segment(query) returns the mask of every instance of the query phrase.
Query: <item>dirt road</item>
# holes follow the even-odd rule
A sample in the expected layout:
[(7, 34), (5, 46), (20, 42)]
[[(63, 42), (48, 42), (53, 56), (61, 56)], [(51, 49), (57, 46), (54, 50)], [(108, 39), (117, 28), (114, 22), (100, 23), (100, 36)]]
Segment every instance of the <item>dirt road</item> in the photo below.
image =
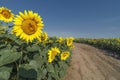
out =
[(98, 49), (84, 44), (74, 43), (75, 47), (73, 50), (73, 52), (71, 66), (68, 68), (67, 73), (64, 79), (65, 80), (120, 80), (120, 60), (118, 60), (114, 58), (104, 54), (106, 54), (106, 52), (104, 51), (102, 51)]

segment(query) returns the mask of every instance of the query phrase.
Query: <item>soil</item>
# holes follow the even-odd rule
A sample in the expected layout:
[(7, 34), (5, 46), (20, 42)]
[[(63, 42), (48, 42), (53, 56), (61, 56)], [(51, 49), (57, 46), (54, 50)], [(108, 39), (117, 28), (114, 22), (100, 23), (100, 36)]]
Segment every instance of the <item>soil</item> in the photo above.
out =
[(71, 63), (63, 80), (120, 80), (120, 60), (119, 60), (105, 54), (110, 54), (108, 53), (107, 52), (96, 48), (85, 44), (75, 43), (74, 42), (75, 48), (71, 51), (73, 52), (72, 57)]

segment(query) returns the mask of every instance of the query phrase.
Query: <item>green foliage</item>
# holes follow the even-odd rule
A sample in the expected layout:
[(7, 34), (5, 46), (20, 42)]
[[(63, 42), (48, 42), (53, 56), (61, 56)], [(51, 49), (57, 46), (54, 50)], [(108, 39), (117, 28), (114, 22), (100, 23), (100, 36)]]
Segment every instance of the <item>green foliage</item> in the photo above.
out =
[[(61, 51), (70, 51), (71, 49), (66, 45), (66, 41), (62, 41), (64, 42), (60, 44), (57, 40), (59, 38), (49, 38), (48, 41), (39, 43), (40, 44), (36, 44), (36, 41), (32, 42), (34, 43), (27, 43), (23, 41), (22, 41), (15, 36), (11, 34), (1, 34), (0, 37), (0, 80), (61, 80), (64, 76), (66, 72), (67, 68), (69, 65), (70, 61), (70, 57), (65, 61), (61, 61), (59, 56), (61, 55), (56, 56), (55, 60), (51, 63), (48, 62), (48, 50), (52, 48), (53, 47), (58, 47)], [(49, 42), (50, 39), (52, 42), (53, 43)]]
[(12, 50), (5, 48), (7, 49), (2, 49), (0, 52), (0, 66), (11, 63), (15, 61), (21, 57), (21, 54), (17, 52), (15, 52)]
[(0, 68), (0, 80), (8, 80), (10, 75), (11, 70), (12, 72), (12, 67), (7, 67), (3, 66), (1, 67)]

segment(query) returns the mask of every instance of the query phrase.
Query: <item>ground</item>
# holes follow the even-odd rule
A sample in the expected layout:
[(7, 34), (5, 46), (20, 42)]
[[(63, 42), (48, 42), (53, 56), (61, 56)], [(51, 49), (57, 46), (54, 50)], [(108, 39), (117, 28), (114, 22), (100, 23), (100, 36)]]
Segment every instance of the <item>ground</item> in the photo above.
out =
[(74, 42), (75, 47), (72, 52), (73, 52), (71, 62), (71, 64), (67, 71), (67, 73), (64, 78), (63, 80), (120, 80), (120, 60), (119, 60), (105, 54), (110, 54), (104, 51), (91, 46), (85, 44), (75, 43)]

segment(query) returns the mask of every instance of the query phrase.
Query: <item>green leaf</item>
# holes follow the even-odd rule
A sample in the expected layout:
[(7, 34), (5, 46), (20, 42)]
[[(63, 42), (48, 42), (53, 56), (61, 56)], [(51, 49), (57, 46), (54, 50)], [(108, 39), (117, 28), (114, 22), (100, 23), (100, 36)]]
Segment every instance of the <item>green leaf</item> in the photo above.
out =
[(52, 80), (52, 77), (50, 76), (48, 76), (47, 80)]
[(15, 52), (12, 50), (5, 48), (7, 49), (2, 49), (0, 52), (0, 66), (10, 63), (11, 63), (17, 60), (21, 57), (21, 54), (17, 52)]
[(47, 71), (49, 72), (53, 72), (54, 74), (54, 68), (52, 64), (48, 64), (47, 67)]
[(61, 70), (60, 72), (59, 70), (59, 75), (61, 78), (64, 77), (65, 73), (65, 71)]
[(4, 39), (7, 34), (0, 34), (0, 39)]
[(45, 79), (47, 74), (47, 70), (45, 69), (43, 69), (39, 68), (37, 72), (37, 78), (38, 80)]
[(37, 80), (42, 80), (42, 78), (43, 78), (47, 75), (45, 75), (41, 72), (43, 71), (40, 67), (37, 72)]
[(42, 69), (44, 70), (42, 71), (45, 76), (47, 74), (47, 70), (46, 69)]
[(8, 67), (0, 67), (0, 80), (8, 80), (10, 76), (10, 72), (12, 71), (12, 68)]
[(17, 39), (19, 38), (14, 35), (8, 35), (7, 38), (11, 39), (11, 40), (20, 45), (22, 45), (24, 42), (19, 39)]
[(33, 68), (34, 67), (28, 64), (27, 64), (25, 65), (20, 66), (19, 73), (20, 76), (24, 78), (35, 78), (36, 80), (37, 76), (37, 73), (35, 69)]
[(60, 78), (58, 74), (59, 73), (54, 72), (56, 73), (51, 73), (48, 75), (52, 77), (56, 80), (60, 80)]
[(27, 47), (27, 51), (34, 52), (32, 51), (37, 51), (41, 48), (37, 45), (34, 45)]
[(40, 69), (45, 62), (45, 60), (44, 57), (43, 59), (41, 55), (37, 54), (35, 56), (34, 54), (34, 59), (37, 63), (37, 64)]
[(37, 71), (38, 65), (36, 61), (35, 60), (31, 60), (29, 64), (31, 66)]

